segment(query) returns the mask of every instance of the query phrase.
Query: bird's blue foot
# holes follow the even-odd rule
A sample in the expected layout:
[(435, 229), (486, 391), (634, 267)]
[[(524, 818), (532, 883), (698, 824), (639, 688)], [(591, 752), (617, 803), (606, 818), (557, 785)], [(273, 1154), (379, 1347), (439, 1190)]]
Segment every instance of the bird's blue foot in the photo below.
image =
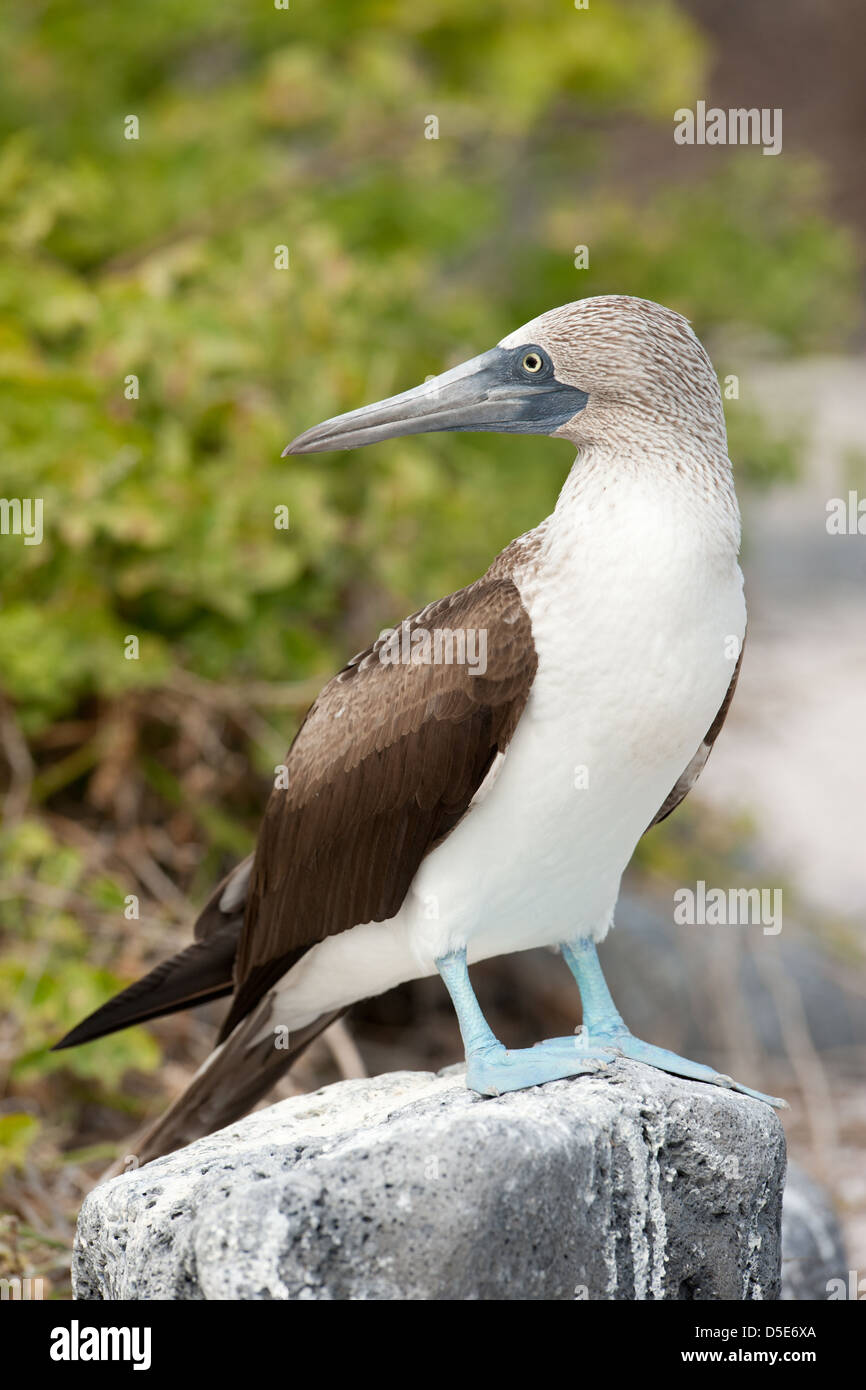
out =
[(607, 1062), (622, 1057), (644, 1063), (664, 1072), (733, 1090), (779, 1108), (787, 1108), (787, 1101), (765, 1094), (737, 1082), (707, 1065), (684, 1058), (673, 1052), (638, 1039), (623, 1025), (618, 1029), (594, 1032), (584, 1028), (573, 1036), (548, 1040), (538, 1046), (545, 1049), (548, 1057), (558, 1056), (566, 1062), (575, 1056)]
[(604, 1059), (582, 1056), (575, 1046), (576, 1039), (572, 1037), (570, 1050), (556, 1046), (547, 1051), (546, 1043), (540, 1043), (531, 1048), (510, 1050), (497, 1043), (467, 1054), (466, 1084), (468, 1088), (480, 1094), (491, 1096), (519, 1090), (576, 1075), (601, 1070), (604, 1065)]
[(594, 944), (585, 940), (563, 945), (563, 954), (580, 987), (585, 1025), (572, 1036), (546, 1040), (529, 1049), (507, 1050), (494, 1035), (481, 1011), (469, 980), (465, 950), (457, 951), (435, 962), (454, 1002), (466, 1052), (468, 1088), (484, 1095), (496, 1095), (603, 1069), (617, 1058), (626, 1057), (672, 1074), (731, 1089), (776, 1107), (786, 1107), (786, 1101), (758, 1092), (709, 1067), (633, 1037), (616, 1009), (602, 974)]
[(467, 1087), (483, 1095), (496, 1095), (599, 1069), (603, 1064), (602, 1060), (581, 1055), (572, 1037), (570, 1048), (557, 1046), (546, 1052), (544, 1043), (529, 1049), (508, 1050), (496, 1038), (483, 1015), (469, 980), (465, 950), (459, 950), (439, 959), (436, 964), (452, 998), (465, 1047), (467, 1066)]
[(631, 1034), (615, 1007), (602, 972), (594, 943), (581, 940), (562, 946), (563, 955), (579, 986), (583, 1005), (584, 1026), (574, 1037), (549, 1040), (543, 1047), (559, 1052), (565, 1059), (577, 1049), (578, 1055), (609, 1060), (618, 1056), (644, 1063), (671, 1074), (731, 1089), (779, 1108), (787, 1108), (787, 1103), (783, 1099), (767, 1095), (742, 1084), (704, 1064), (684, 1058), (668, 1050), (642, 1041)]

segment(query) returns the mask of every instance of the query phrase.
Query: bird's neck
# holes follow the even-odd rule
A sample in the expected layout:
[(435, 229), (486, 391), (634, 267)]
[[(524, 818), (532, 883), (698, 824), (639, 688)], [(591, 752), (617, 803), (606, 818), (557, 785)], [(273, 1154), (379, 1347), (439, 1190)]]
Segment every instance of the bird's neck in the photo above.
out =
[(581, 448), (544, 529), (543, 551), (554, 563), (577, 545), (614, 551), (631, 544), (636, 536), (661, 546), (695, 549), (723, 568), (736, 565), (740, 542), (740, 517), (730, 464), (725, 448), (690, 447), (681, 440), (669, 439), (659, 433), (642, 441), (641, 446), (594, 442)]

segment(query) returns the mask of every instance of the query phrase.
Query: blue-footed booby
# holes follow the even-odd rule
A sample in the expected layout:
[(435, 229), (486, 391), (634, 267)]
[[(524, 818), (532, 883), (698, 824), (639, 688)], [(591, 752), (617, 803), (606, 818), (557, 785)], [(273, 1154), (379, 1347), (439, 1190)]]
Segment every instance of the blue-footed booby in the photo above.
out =
[[(61, 1048), (221, 995), (233, 995), (216, 1049), (187, 1089), (139, 1143), (142, 1162), (238, 1118), (259, 1099), (313, 1037), (357, 1000), (438, 971), (453, 1001), (465, 1047), (468, 1087), (489, 1096), (601, 1069), (619, 1056), (782, 1105), (709, 1068), (633, 1037), (613, 1003), (595, 949), (611, 927), (622, 874), (643, 832), (673, 811), (697, 779), (726, 715), (737, 680), (747, 619), (738, 551), (740, 524), (717, 376), (686, 319), (652, 301), (601, 295), (543, 313), (481, 355), (404, 393), (323, 422), (293, 440), (288, 455), (342, 450), (427, 431), (494, 431), (548, 435), (571, 442), (578, 452), (552, 514), (505, 549), (480, 579), (417, 612), (355, 657), (326, 685), (308, 713), (286, 758), (287, 775), (270, 794), (255, 852), (217, 888), (195, 925), (195, 943), (119, 994), (62, 1040)], [(467, 967), (475, 960), (540, 946), (559, 946), (581, 994), (583, 1025), (572, 1035), (514, 1051), (493, 1035), (473, 992)]]

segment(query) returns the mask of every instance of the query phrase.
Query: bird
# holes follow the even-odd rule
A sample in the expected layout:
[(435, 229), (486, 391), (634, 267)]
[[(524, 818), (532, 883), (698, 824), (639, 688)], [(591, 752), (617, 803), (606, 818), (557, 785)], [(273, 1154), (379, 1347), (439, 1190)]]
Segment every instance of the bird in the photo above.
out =
[[(727, 714), (739, 676), (746, 628), (740, 520), (718, 380), (710, 358), (685, 317), (659, 304), (624, 294), (580, 299), (533, 318), (486, 352), (399, 394), (327, 420), (294, 438), (283, 456), (347, 450), (421, 432), (474, 431), (551, 436), (577, 449), (552, 514), (504, 548), (481, 577), (385, 630), (325, 685), (301, 724), (266, 804), (255, 850), (218, 885), (195, 924), (193, 943), (110, 1000), (55, 1045), (62, 1049), (189, 1006), (232, 995), (214, 1050), (184, 1092), (138, 1140), (137, 1161), (146, 1162), (236, 1121), (262, 1098), (309, 1042), (354, 1003), (413, 979), (439, 974), (453, 1002), (464, 1047), (468, 1089), (487, 1097), (607, 1069), (620, 1057), (781, 1106), (786, 1103), (633, 1035), (613, 1002), (597, 952), (612, 924), (622, 875), (643, 833), (673, 812), (698, 779)], [(579, 989), (583, 1021), (573, 1034), (512, 1050), (495, 1036), (474, 994), (468, 967), (477, 961), (536, 947), (558, 948)]]

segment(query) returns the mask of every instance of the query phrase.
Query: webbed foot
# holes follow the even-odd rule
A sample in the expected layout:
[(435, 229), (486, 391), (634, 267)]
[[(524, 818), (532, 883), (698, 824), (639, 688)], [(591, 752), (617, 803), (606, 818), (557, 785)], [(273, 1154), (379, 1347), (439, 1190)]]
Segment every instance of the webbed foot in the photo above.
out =
[(548, 1040), (539, 1045), (558, 1055), (565, 1061), (575, 1055), (608, 1061), (618, 1056), (646, 1064), (667, 1073), (715, 1085), (744, 1094), (778, 1108), (788, 1108), (784, 1099), (768, 1095), (747, 1086), (705, 1064), (682, 1057), (671, 1051), (645, 1042), (631, 1034), (626, 1025), (619, 1027), (595, 1032), (582, 1028), (574, 1036)]
[(577, 1038), (571, 1038), (571, 1049), (557, 1048), (545, 1052), (547, 1045), (542, 1042), (529, 1049), (508, 1049), (498, 1043), (470, 1053), (467, 1057), (466, 1083), (469, 1089), (490, 1096), (515, 1091), (580, 1074), (602, 1070), (606, 1060), (611, 1060), (613, 1053), (607, 1059), (583, 1056), (575, 1045)]

